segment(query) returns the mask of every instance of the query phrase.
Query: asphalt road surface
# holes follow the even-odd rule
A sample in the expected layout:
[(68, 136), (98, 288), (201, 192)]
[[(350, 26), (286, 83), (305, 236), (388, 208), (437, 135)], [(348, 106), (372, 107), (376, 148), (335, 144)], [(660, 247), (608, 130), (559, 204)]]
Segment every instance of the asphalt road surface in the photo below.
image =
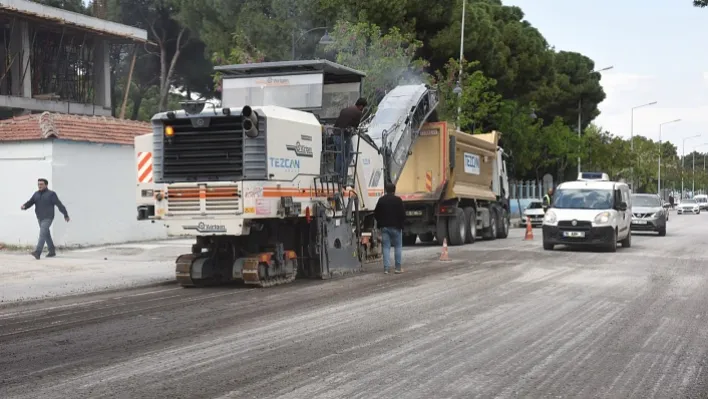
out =
[(562, 250), (542, 251), (539, 229), (533, 241), (522, 241), (523, 229), (516, 229), (510, 238), (450, 249), (451, 262), (437, 262), (438, 248), (418, 248), (407, 252), (406, 274), (386, 275), (371, 265), (363, 275), (328, 281), (299, 281), (292, 285), (267, 289), (232, 287), (209, 289), (156, 288), (90, 295), (0, 309), (0, 398), (317, 398), (373, 398), (572, 397), (643, 398), (707, 397), (708, 369), (705, 365), (708, 348), (708, 248), (708, 214), (672, 216), (666, 237), (634, 235), (632, 249), (619, 248), (616, 254)]

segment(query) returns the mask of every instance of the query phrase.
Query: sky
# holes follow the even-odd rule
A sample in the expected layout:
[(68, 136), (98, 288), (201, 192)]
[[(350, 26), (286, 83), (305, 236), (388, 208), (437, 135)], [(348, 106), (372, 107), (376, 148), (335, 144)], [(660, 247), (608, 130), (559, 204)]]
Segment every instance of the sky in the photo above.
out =
[[(505, 5), (516, 5), (524, 11), (526, 19), (543, 34), (549, 44), (559, 50), (580, 52), (595, 61), (595, 69), (613, 66), (611, 70), (602, 73), (601, 83), (608, 97), (598, 106), (602, 114), (593, 123), (616, 135), (629, 138), (631, 130), (631, 108), (657, 100), (656, 104), (634, 110), (634, 134), (658, 140), (660, 124), (680, 118), (680, 122), (662, 125), (662, 141), (672, 141), (681, 155), (684, 143), (687, 154), (693, 151), (708, 152), (708, 9), (693, 8), (691, 0), (596, 0), (592, 1), (564, 0), (502, 0)], [(683, 139), (698, 134), (703, 135), (697, 138)]]

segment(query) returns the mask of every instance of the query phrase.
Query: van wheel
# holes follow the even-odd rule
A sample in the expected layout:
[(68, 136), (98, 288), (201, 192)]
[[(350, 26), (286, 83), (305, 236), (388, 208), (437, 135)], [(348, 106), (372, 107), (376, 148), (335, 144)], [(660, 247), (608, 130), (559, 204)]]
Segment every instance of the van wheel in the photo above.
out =
[(451, 245), (456, 246), (465, 244), (467, 237), (467, 225), (464, 211), (460, 208), (455, 208), (455, 216), (448, 220), (448, 234), (449, 240), (448, 244)]
[(631, 232), (629, 232), (627, 236), (624, 240), (621, 241), (621, 244), (623, 248), (630, 248), (631, 246)]
[(466, 225), (467, 227), (467, 232), (466, 243), (474, 243), (477, 237), (476, 222), (476, 211), (474, 207), (467, 207), (463, 208)]
[(658, 232), (658, 235), (661, 236), (666, 236), (666, 226), (665, 226), (661, 228), (660, 228)]
[(608, 252), (616, 252), (617, 248), (617, 234), (616, 230), (612, 232), (612, 234), (611, 241), (607, 248)]

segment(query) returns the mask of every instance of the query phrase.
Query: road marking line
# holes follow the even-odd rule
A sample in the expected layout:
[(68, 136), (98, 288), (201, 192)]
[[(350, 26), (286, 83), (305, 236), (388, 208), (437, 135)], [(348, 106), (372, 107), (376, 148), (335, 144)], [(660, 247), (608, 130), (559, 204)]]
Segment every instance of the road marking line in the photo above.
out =
[(56, 306), (45, 308), (35, 309), (17, 312), (5, 313), (0, 314), (0, 319), (8, 318), (12, 316), (32, 313), (44, 311), (49, 311), (53, 310), (66, 308), (75, 307), (88, 304), (92, 304), (96, 303), (105, 302), (105, 300), (97, 300), (93, 301), (83, 302)]
[(114, 297), (110, 299), (116, 300), (124, 298), (127, 298), (140, 296), (153, 294), (157, 293), (184, 289), (181, 287), (177, 287), (179, 288), (172, 288), (155, 291), (148, 292), (122, 296)]

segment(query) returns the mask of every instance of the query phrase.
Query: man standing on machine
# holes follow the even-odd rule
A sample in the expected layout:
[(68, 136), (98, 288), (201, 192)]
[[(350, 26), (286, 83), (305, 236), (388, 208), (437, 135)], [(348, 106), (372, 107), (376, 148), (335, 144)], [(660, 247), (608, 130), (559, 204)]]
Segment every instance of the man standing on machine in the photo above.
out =
[(367, 105), (366, 99), (362, 97), (357, 100), (355, 105), (342, 109), (334, 125), (336, 132), (334, 139), (335, 147), (337, 152), (335, 162), (335, 171), (341, 176), (342, 181), (346, 183), (347, 171), (352, 159), (353, 147), (351, 140), (353, 134), (359, 126), (363, 114), (363, 110)]

